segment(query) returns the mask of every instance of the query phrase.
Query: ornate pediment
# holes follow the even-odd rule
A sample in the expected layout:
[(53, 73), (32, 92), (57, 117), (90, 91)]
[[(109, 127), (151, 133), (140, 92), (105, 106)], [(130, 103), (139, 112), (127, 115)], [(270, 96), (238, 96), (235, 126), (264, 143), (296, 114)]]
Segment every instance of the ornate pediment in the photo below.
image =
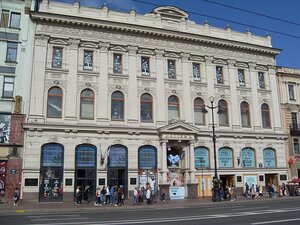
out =
[(154, 9), (153, 9), (152, 13), (156, 15), (159, 15), (162, 19), (176, 21), (183, 21), (187, 20), (189, 15), (184, 11), (178, 8), (170, 6), (161, 6)]
[(192, 125), (188, 124), (183, 121), (171, 121), (169, 124), (158, 129), (159, 135), (161, 139), (174, 140), (193, 140), (195, 139), (195, 135), (199, 132), (199, 129), (196, 127)]

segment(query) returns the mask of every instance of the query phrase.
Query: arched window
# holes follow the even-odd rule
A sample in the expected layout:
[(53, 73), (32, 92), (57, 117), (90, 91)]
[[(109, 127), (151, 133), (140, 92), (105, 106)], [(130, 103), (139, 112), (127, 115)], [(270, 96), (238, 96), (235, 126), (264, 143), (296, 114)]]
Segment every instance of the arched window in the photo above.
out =
[(205, 147), (196, 147), (195, 150), (195, 168), (209, 168), (209, 153), (207, 148)]
[(255, 159), (254, 149), (250, 148), (245, 148), (243, 149), (242, 150), (241, 155), (242, 167), (255, 167), (256, 164)]
[(61, 88), (57, 87), (51, 87), (48, 92), (47, 111), (47, 117), (52, 118), (61, 118), (62, 116), (62, 105), (63, 93)]
[(92, 90), (88, 89), (84, 89), (81, 93), (80, 98), (80, 119), (94, 119), (94, 93)]
[(85, 168), (89, 167), (94, 168), (96, 167), (96, 147), (92, 145), (88, 144), (83, 144), (76, 147), (76, 165), (77, 169), (79, 167)]
[(242, 127), (250, 127), (250, 111), (249, 104), (246, 102), (242, 102), (240, 107), (241, 113), (241, 117)]
[(195, 124), (197, 125), (201, 124), (205, 124), (205, 115), (202, 111), (204, 107), (204, 100), (200, 98), (196, 98), (194, 101), (194, 116)]
[(269, 105), (265, 103), (263, 104), (262, 104), (261, 108), (262, 122), (263, 128), (269, 128), (271, 127), (270, 118), (270, 112)]
[(63, 192), (62, 194), (59, 190), (61, 186), (62, 188), (63, 178), (64, 152), (63, 145), (55, 143), (47, 144), (42, 146), (41, 153), (41, 167), (40, 172), (41, 170), (40, 178), (41, 176), (40, 189), (40, 201), (58, 201), (62, 200)]
[(139, 148), (138, 155), (138, 163), (139, 169), (156, 169), (157, 165), (157, 151), (155, 147), (151, 146), (143, 146)]
[(275, 150), (271, 148), (267, 148), (263, 150), (264, 168), (265, 167), (274, 167), (276, 166), (275, 151)]
[(227, 126), (229, 125), (228, 116), (228, 105), (226, 101), (225, 100), (221, 100), (218, 102), (219, 110), (219, 114), (218, 112), (219, 118), (219, 125), (222, 126)]
[(124, 95), (123, 93), (119, 91), (116, 91), (112, 93), (111, 106), (111, 119), (114, 120), (124, 120)]
[(109, 166), (110, 168), (115, 167), (123, 167), (121, 168), (127, 167), (127, 150), (125, 146), (121, 145), (112, 145), (109, 151)]
[(179, 110), (179, 101), (177, 97), (173, 95), (168, 98), (168, 120), (177, 119), (180, 117)]
[(222, 147), (224, 148), (220, 148), (218, 152), (218, 162), (219, 168), (232, 168), (233, 166), (233, 158), (232, 149), (227, 147)]
[(152, 100), (152, 96), (149, 94), (143, 94), (141, 97), (140, 101), (141, 107), (141, 121), (151, 121), (153, 120), (152, 115), (152, 105), (153, 101)]

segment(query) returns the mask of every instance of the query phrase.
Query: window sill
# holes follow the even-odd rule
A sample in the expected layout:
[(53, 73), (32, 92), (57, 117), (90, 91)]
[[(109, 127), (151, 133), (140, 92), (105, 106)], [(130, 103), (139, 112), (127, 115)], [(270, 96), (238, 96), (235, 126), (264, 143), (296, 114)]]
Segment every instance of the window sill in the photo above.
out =
[(6, 59), (5, 63), (9, 64), (13, 64), (17, 65), (19, 63), (16, 61), (7, 61)]
[(1, 100), (6, 101), (14, 101), (14, 97), (12, 96), (1, 96)]
[(111, 119), (111, 121), (120, 122), (124, 122), (126, 120), (122, 119)]
[(151, 120), (141, 120), (141, 123), (153, 123), (155, 121)]

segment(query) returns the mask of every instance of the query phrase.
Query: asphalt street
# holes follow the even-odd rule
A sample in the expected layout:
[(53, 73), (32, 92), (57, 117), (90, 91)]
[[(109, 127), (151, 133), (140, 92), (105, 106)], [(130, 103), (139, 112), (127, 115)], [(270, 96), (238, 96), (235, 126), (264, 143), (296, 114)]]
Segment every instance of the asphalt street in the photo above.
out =
[(215, 225), (261, 225), (265, 224), (286, 225), (300, 225), (300, 198), (288, 198), (277, 200), (253, 200), (230, 202), (199, 204), (168, 207), (162, 205), (158, 206), (154, 205), (137, 207), (99, 207), (94, 210), (84, 210), (76, 209), (64, 212), (63, 208), (60, 212), (51, 213), (51, 208), (48, 213), (39, 213), (39, 212), (28, 214), (24, 213), (6, 214), (0, 216), (0, 225), (92, 225), (117, 225), (124, 224), (128, 225), (135, 224), (155, 224), (190, 225), (195, 224), (200, 225), (204, 224)]

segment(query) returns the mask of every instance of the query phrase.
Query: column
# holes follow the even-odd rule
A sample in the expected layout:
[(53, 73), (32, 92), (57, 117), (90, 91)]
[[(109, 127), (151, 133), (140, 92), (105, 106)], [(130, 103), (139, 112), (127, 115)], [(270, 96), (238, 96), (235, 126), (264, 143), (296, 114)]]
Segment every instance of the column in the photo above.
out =
[(277, 131), (282, 131), (281, 114), (281, 109), (279, 101), (279, 97), (277, 85), (276, 75), (275, 66), (269, 66), (269, 73), (270, 81), (270, 85), (273, 107), (271, 111), (273, 112), (273, 118), (274, 130)]
[(253, 113), (252, 112), (253, 118), (253, 125), (255, 130), (257, 131), (261, 130), (262, 125), (261, 118), (261, 106), (258, 100), (258, 77), (256, 69), (255, 70), (256, 63), (252, 62), (253, 63), (249, 63), (249, 71), (251, 86), (252, 99), (252, 103)]
[(136, 70), (137, 72), (137, 67), (136, 63), (137, 61), (136, 57), (137, 57), (136, 53), (138, 49), (138, 47), (134, 46), (128, 46), (129, 67), (129, 76), (128, 95), (128, 102), (127, 106), (128, 118), (128, 123), (136, 123), (139, 121), (138, 114), (139, 116), (138, 109), (139, 109), (138, 105), (137, 86), (137, 77)]
[(167, 166), (167, 141), (165, 140), (161, 142), (162, 160), (161, 159), (162, 166), (161, 164), (162, 174), (162, 182), (160, 183), (164, 184), (168, 183), (167, 178), (167, 171), (168, 173)]
[[(215, 96), (215, 92), (214, 85), (216, 73), (215, 65), (212, 64), (213, 59), (214, 58), (210, 56), (206, 56), (205, 59), (206, 74), (207, 82), (207, 99), (205, 99), (205, 103), (208, 105), (210, 105), (210, 103), (208, 100), (210, 96), (216, 97)], [(209, 112), (208, 118), (209, 124), (212, 124), (211, 110), (208, 110)], [(217, 114), (213, 115), (216, 116), (216, 115)], [(216, 120), (216, 117), (215, 118)]]
[(194, 153), (195, 143), (194, 141), (191, 141), (189, 147), (189, 151), (190, 167), (190, 183), (194, 183), (195, 181), (195, 157)]
[(239, 111), (240, 113), (240, 105), (238, 101), (238, 96), (236, 86), (236, 76), (237, 72), (235, 66), (234, 66), (236, 62), (235, 60), (228, 60), (228, 71), (230, 86), (231, 102), (232, 110), (231, 108), (232, 127), (233, 129), (237, 129), (240, 128), (239, 117), (240, 119)]
[(187, 123), (192, 123), (192, 109), (193, 109), (191, 97), (190, 82), (190, 69), (191, 65), (189, 61), (190, 54), (186, 53), (181, 53), (182, 69), (183, 88), (183, 96), (184, 102), (183, 100), (184, 112), (184, 118)]
[(96, 112), (97, 110), (97, 122), (109, 122), (108, 107), (109, 106), (108, 102), (110, 99), (110, 97), (108, 93), (108, 64), (108, 51), (110, 44), (108, 43), (104, 43), (100, 42), (99, 45), (99, 62), (98, 62), (100, 66), (99, 82), (98, 87), (99, 91), (98, 94), (98, 106)]
[(46, 74), (45, 74), (47, 54), (47, 48), (48, 44), (49, 36), (41, 35), (36, 35), (35, 38), (34, 55), (33, 64), (32, 81), (30, 91), (31, 89), (30, 97), (29, 118), (35, 120), (35, 122), (39, 121), (43, 122), (44, 118), (43, 105), (44, 107), (44, 95), (45, 89), (44, 91), (45, 78)]
[(190, 168), (190, 162), (189, 164), (190, 158), (190, 149), (187, 147), (186, 147), (182, 150), (184, 150), (185, 158), (184, 157), (184, 162), (185, 166), (183, 167), (184, 171), (184, 179), (185, 183), (188, 183), (190, 180), (190, 174), (189, 176), (190, 171), (189, 166)]
[(74, 122), (77, 121), (77, 116), (76, 114), (78, 105), (77, 104), (78, 95), (77, 90), (77, 80), (78, 60), (78, 48), (80, 41), (81, 40), (73, 39), (69, 39), (69, 71), (67, 79), (66, 99), (65, 120), (65, 121), (69, 120)]
[(155, 51), (156, 55), (156, 62), (157, 86), (156, 106), (156, 121), (157, 125), (164, 124), (165, 124), (166, 120), (166, 107), (167, 109), (165, 98), (165, 93), (164, 76), (164, 72), (163, 74), (164, 68), (164, 62), (163, 58), (164, 50), (158, 49)]

